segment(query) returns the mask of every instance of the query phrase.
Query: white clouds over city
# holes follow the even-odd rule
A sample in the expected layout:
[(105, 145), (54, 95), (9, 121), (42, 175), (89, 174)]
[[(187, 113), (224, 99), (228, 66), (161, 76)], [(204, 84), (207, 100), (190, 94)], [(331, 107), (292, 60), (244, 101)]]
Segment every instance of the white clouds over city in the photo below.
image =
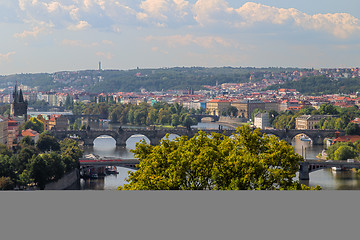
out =
[[(329, 33), (336, 37), (343, 38), (349, 37), (353, 34), (360, 32), (360, 21), (355, 17), (347, 13), (339, 13), (317, 14), (311, 15), (300, 11), (294, 8), (279, 8), (252, 2), (246, 2), (241, 7), (237, 8), (232, 7), (228, 1), (222, 0), (199, 0), (193, 3), (183, 0), (146, 0), (142, 1), (88, 0), (49, 1), (41, 0), (18, 0), (19, 16), (22, 21), (38, 21), (51, 23), (58, 28), (65, 28), (71, 30), (82, 30), (92, 26), (96, 28), (97, 24), (91, 24), (100, 21), (105, 21), (109, 24), (118, 26), (132, 24), (136, 26), (143, 26), (144, 23), (151, 24), (155, 26), (167, 27), (171, 28), (176, 22), (176, 26), (188, 27), (201, 26), (206, 27), (219, 26), (225, 28), (248, 28), (256, 24), (290, 25), (299, 28), (299, 30), (324, 31)], [(99, 28), (104, 27), (100, 23)]]
[[(134, 52), (142, 55), (141, 60), (143, 65), (156, 62), (158, 66), (167, 64), (170, 59), (154, 59), (155, 52), (163, 52), (169, 57), (179, 55), (176, 59), (185, 65), (186, 59), (184, 52), (191, 52), (199, 61), (196, 65), (201, 65), (201, 55), (208, 63), (211, 59), (216, 66), (216, 59), (222, 59), (221, 64), (229, 58), (232, 64), (254, 64), (256, 60), (263, 61), (278, 54), (299, 44), (309, 45), (314, 49), (321, 49), (317, 56), (328, 55), (325, 59), (330, 59), (330, 53), (322, 54), (333, 45), (354, 46), (351, 50), (360, 52), (359, 46), (353, 43), (360, 37), (360, 16), (355, 14), (352, 9), (339, 11), (335, 6), (336, 0), (327, 1), (330, 11), (324, 12), (322, 6), (309, 0), (304, 0), (301, 8), (297, 5), (292, 7), (289, 1), (257, 0), (251, 1), (233, 0), (46, 0), (2, 0), (0, 4), (0, 30), (8, 33), (2, 41), (7, 44), (6, 49), (0, 50), (13, 49), (36, 46), (36, 50), (40, 50), (43, 44), (55, 54), (59, 45), (74, 50), (74, 46), (82, 48), (98, 48), (88, 56), (103, 57), (116, 65), (114, 61), (122, 61), (134, 67), (140, 59), (135, 57)], [(341, 6), (353, 6), (360, 3), (354, 0), (344, 0)], [(126, 53), (130, 54), (126, 61), (119, 59)], [(264, 50), (265, 44), (270, 50)], [(246, 51), (247, 59), (242, 51)], [(269, 61), (269, 67), (274, 63)], [(223, 53), (226, 57), (219, 57)], [(246, 62), (250, 58), (255, 60)], [(5, 55), (0, 55), (3, 60)], [(102, 39), (108, 39), (104, 43)], [(176, 49), (181, 48), (182, 52)]]

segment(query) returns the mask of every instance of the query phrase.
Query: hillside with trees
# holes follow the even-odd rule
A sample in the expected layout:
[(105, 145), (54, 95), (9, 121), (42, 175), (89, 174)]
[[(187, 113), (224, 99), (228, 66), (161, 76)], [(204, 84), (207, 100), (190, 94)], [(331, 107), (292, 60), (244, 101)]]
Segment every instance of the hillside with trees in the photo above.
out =
[(277, 85), (279, 84), (273, 85), (268, 87), (267, 90), (276, 90), (281, 88), (290, 89), (295, 89), (302, 94), (307, 95), (312, 95), (317, 96), (315, 95), (332, 94), (347, 94), (351, 93), (360, 92), (360, 78), (345, 78), (336, 80), (325, 76), (314, 76), (312, 77), (305, 77), (297, 81), (290, 81), (283, 84)]
[(254, 68), (248, 67), (244, 68), (226, 67), (213, 68), (197, 67), (175, 67), (173, 68), (143, 69), (117, 70), (96, 70), (68, 71), (51, 73), (19, 74), (4, 76), (0, 76), (0, 87), (5, 88), (13, 85), (17, 82), (32, 87), (36, 87), (40, 91), (60, 90), (66, 87), (71, 86), (76, 89), (83, 89), (86, 91), (95, 93), (106, 92), (139, 92), (141, 87), (149, 91), (184, 90), (191, 89), (196, 90), (203, 89), (203, 85), (213, 85), (225, 83), (241, 83), (248, 82), (251, 74), (254, 78), (252, 81), (259, 81), (263, 79), (264, 74), (273, 73), (287, 72), (298, 70), (294, 68)]

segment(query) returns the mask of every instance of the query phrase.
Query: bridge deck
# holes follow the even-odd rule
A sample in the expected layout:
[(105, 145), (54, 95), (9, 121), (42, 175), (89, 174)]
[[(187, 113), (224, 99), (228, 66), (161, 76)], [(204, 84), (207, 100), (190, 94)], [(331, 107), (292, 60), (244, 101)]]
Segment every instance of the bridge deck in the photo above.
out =
[(330, 160), (326, 161), (320, 160), (310, 159), (305, 161), (302, 163), (307, 163), (310, 165), (321, 165), (329, 167), (350, 167), (359, 168), (360, 166), (360, 161), (356, 161), (352, 162), (337, 160)]
[(80, 166), (118, 166), (131, 165), (135, 165), (140, 163), (140, 161), (136, 159), (80, 159), (79, 162), (80, 162)]

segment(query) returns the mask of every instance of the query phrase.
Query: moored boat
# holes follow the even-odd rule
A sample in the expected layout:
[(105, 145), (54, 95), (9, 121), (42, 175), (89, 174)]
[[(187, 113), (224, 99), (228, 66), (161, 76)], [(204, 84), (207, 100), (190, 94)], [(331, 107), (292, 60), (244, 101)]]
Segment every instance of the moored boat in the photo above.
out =
[(332, 167), (332, 169), (331, 167), (332, 171), (342, 171), (342, 168), (340, 167)]
[(109, 166), (105, 168), (105, 173), (108, 174), (118, 174), (119, 173), (116, 168), (117, 167), (111, 166)]
[(308, 137), (304, 135), (300, 137), (300, 140), (303, 141), (310, 141), (312, 140)]

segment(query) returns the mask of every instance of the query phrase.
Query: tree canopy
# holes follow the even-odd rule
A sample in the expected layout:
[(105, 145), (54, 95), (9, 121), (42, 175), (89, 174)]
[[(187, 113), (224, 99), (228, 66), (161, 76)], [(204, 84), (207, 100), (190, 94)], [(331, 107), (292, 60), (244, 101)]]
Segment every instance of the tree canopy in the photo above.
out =
[(345, 160), (355, 158), (353, 159), (359, 160), (360, 158), (360, 141), (355, 141), (354, 143), (352, 142), (342, 142), (336, 143), (330, 146), (326, 151), (327, 155), (327, 159), (336, 160)]
[(39, 133), (42, 133), (44, 130), (44, 126), (42, 122), (35, 117), (30, 118), (28, 121), (25, 122), (24, 127), (23, 125), (24, 130), (29, 129), (31, 129)]
[(304, 185), (300, 184), (294, 179), (299, 168), (299, 162), (303, 160), (301, 156), (295, 153), (293, 148), (284, 141), (280, 141), (274, 136), (263, 135), (257, 130), (252, 131), (249, 126), (243, 126), (237, 129), (237, 134), (232, 137), (213, 132), (210, 136), (201, 131), (189, 140), (185, 135), (174, 140), (163, 139), (159, 146), (150, 146), (144, 141), (138, 143), (133, 151), (140, 162), (137, 171), (131, 173), (127, 179), (128, 184), (118, 188), (120, 190), (280, 190), (285, 189), (289, 190), (312, 189)]
[(43, 133), (42, 141), (44, 142), (48, 141), (48, 144), (34, 145), (30, 138), (24, 138), (15, 150), (15, 152), (6, 151), (6, 146), (0, 144), (0, 190), (10, 190), (17, 186), (26, 186), (31, 183), (35, 183), (40, 189), (44, 189), (45, 185), (50, 182), (58, 180), (65, 174), (79, 167), (79, 158), (82, 156), (83, 152), (79, 147), (76, 141), (71, 139), (65, 139), (59, 143), (53, 137)]

